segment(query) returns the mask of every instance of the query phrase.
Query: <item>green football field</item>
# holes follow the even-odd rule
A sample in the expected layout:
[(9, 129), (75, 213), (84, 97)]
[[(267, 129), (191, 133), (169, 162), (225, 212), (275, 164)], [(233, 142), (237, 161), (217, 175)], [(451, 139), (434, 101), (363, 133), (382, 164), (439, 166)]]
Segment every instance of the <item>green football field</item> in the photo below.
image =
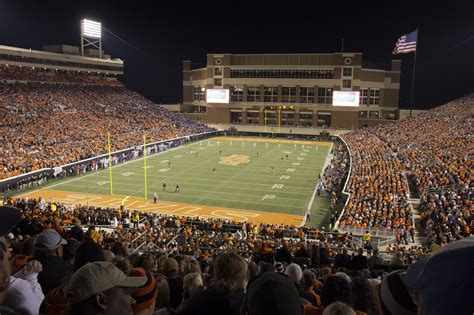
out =
[[(148, 156), (146, 160), (147, 185), (148, 189), (147, 198), (152, 199), (155, 191), (161, 200), (198, 205), (202, 205), (290, 214), (303, 215), (311, 200), (321, 171), (331, 147), (330, 143), (316, 142), (312, 143), (295, 141), (258, 138), (216, 138), (192, 143), (157, 154)], [(144, 160), (142, 158), (112, 167), (113, 191), (114, 195), (145, 197)], [(62, 181), (53, 184), (55, 190), (110, 195), (109, 169)], [(312, 203), (312, 222), (328, 224), (328, 198), (316, 196)], [(178, 183), (181, 191), (176, 194), (175, 189)], [(166, 183), (166, 191), (163, 193), (163, 183)]]

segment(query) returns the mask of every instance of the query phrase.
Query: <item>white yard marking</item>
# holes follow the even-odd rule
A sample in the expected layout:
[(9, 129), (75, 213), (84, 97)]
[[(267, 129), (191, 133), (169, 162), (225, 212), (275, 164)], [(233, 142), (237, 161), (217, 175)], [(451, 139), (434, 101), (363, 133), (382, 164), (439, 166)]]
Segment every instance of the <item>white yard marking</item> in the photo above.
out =
[[(146, 168), (147, 169), (153, 168), (153, 166), (151, 165), (147, 165)], [(142, 168), (145, 168), (143, 165)]]
[(297, 169), (293, 168), (289, 168), (285, 171), (288, 172), (293, 172)]
[(270, 200), (275, 198), (275, 195), (266, 194), (262, 197), (261, 201), (262, 200), (270, 199)]
[(108, 181), (98, 181), (96, 184), (100, 186), (104, 185), (110, 182)]
[(184, 156), (182, 155), (178, 155), (174, 156), (176, 158), (180, 158)]
[(158, 163), (164, 164), (169, 162), (169, 160), (163, 160)]
[(122, 173), (121, 175), (126, 177), (134, 174), (134, 172), (124, 172), (126, 173)]
[(281, 189), (285, 186), (283, 184), (273, 184), (272, 189)]
[(290, 176), (288, 175), (282, 175), (280, 178), (280, 180), (286, 180), (290, 179)]
[(159, 169), (158, 172), (166, 172), (170, 170), (170, 168), (161, 168), (163, 169)]
[(307, 156), (307, 153), (300, 153), (301, 156)]
[(298, 156), (297, 160), (301, 161), (305, 159), (301, 157), (299, 157)]
[(296, 162), (292, 163), (292, 166), (300, 166), (300, 163)]

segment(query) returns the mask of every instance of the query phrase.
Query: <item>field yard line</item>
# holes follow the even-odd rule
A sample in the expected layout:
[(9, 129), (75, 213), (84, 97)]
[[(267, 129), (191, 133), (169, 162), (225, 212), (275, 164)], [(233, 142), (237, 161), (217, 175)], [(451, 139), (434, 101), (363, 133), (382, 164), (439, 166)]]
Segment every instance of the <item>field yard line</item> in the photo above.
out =
[[(201, 202), (204, 198), (206, 198), (209, 194), (213, 193), (216, 189), (221, 188), (221, 187), (229, 182), (230, 182), (231, 179), (238, 175), (240, 175), (240, 172), (235, 172), (234, 175), (231, 176), (226, 180), (217, 186), (199, 199), (197, 203)], [(271, 152), (265, 152), (267, 153), (263, 155), (266, 156), (270, 153), (272, 153), (275, 149), (271, 150), (269, 151)], [(246, 170), (246, 166), (248, 165), (244, 165), (245, 168)]]
[[(15, 196), (16, 197), (21, 197), (28, 194), (58, 186), (64, 184), (68, 183), (81, 179), (107, 171), (110, 169), (108, 167), (104, 169), (94, 172), (90, 172), (90, 174), (83, 175), (78, 177), (63, 181), (61, 179), (60, 182), (55, 184), (45, 186), (39, 189), (35, 190)], [(187, 145), (183, 145), (185, 146), (179, 146), (166, 151), (159, 152), (149, 156), (149, 158), (160, 155), (160, 154), (183, 148), (189, 146)], [(134, 162), (142, 160), (144, 157), (140, 157), (142, 158), (134, 159), (130, 160), (118, 165), (112, 166), (112, 168), (117, 168), (124, 165)], [(188, 145), (191, 146), (196, 143), (194, 143)]]
[[(320, 174), (322, 175), (324, 172), (330, 161), (331, 153), (332, 147), (333, 149), (333, 144), (331, 144), (324, 164)], [(317, 181), (317, 183), (312, 194), (312, 196), (309, 203), (307, 208), (306, 211), (311, 211), (311, 208), (314, 201), (318, 185), (319, 185), (320, 181)], [(303, 216), (302, 223), (301, 221), (301, 226), (304, 226), (306, 222), (306, 212)]]

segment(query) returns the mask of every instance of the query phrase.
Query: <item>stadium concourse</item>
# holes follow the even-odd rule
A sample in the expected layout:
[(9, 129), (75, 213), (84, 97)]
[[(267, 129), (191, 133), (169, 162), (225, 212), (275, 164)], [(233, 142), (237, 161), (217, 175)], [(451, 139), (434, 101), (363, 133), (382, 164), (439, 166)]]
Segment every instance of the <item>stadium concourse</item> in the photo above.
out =
[[(349, 148), (339, 145), (335, 148), (331, 164), (321, 179), (331, 198), (340, 198), (343, 189), (351, 193), (347, 205), (333, 220), (338, 231), (285, 224), (264, 224), (240, 223), (227, 220), (190, 218), (142, 213), (126, 209), (50, 203), (43, 199), (4, 198), (0, 214), (0, 314), (276, 314), (471, 314), (474, 310), (473, 290), (474, 240), (472, 167), (473, 157), (474, 95), (467, 95), (407, 121), (352, 131), (342, 136)], [(104, 84), (63, 84), (62, 77), (47, 84), (29, 83), (2, 83), (0, 96), (3, 176), (10, 176), (46, 166), (54, 166), (106, 152), (104, 132), (109, 129), (122, 136), (115, 149), (140, 144), (142, 131), (146, 129), (154, 141), (209, 130), (204, 126), (170, 113), (124, 87)], [(341, 232), (348, 227), (383, 228), (396, 233), (398, 244), (390, 247), (388, 257), (373, 247), (370, 235), (364, 235), (364, 245), (360, 248), (350, 234)], [(409, 246), (407, 231), (412, 231), (415, 210), (421, 214), (421, 229), (427, 233), (430, 242), (425, 246)], [(408, 203), (409, 191), (420, 196), (419, 210)], [(31, 77), (19, 70), (14, 80), (29, 81)], [(348, 157), (352, 161), (347, 188), (343, 185), (349, 169)]]

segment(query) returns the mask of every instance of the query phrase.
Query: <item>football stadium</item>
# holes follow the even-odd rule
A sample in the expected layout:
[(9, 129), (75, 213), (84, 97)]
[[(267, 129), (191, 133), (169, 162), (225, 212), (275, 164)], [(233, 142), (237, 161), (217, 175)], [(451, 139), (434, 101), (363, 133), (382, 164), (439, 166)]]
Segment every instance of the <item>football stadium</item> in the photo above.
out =
[[(257, 19), (247, 12), (224, 12), (172, 4), (167, 10), (148, 4), (135, 8), (108, 3), (115, 8), (59, 3), (25, 6), (21, 3), (0, 5), (0, 30), (16, 25), (13, 34), (0, 33), (0, 307), (0, 314), (120, 314), (337, 315), (474, 314), (474, 261), (474, 92), (472, 52), (473, 36), (461, 26), (465, 13), (458, 14), (456, 36), (438, 31), (440, 23), (454, 21), (438, 10), (421, 26), (413, 22), (422, 6), (391, 26), (375, 13), (371, 41), (363, 40), (367, 23), (351, 23), (352, 13), (342, 13), (342, 32), (333, 20), (315, 13), (326, 8), (310, 3), (307, 12), (266, 8)], [(361, 16), (374, 8), (363, 5), (353, 10)], [(303, 39), (317, 37), (319, 48)], [(314, 35), (312, 22), (325, 32)], [(333, 45), (341, 33), (350, 38)], [(274, 22), (283, 14), (289, 25)], [(184, 29), (194, 36), (183, 37)]]

